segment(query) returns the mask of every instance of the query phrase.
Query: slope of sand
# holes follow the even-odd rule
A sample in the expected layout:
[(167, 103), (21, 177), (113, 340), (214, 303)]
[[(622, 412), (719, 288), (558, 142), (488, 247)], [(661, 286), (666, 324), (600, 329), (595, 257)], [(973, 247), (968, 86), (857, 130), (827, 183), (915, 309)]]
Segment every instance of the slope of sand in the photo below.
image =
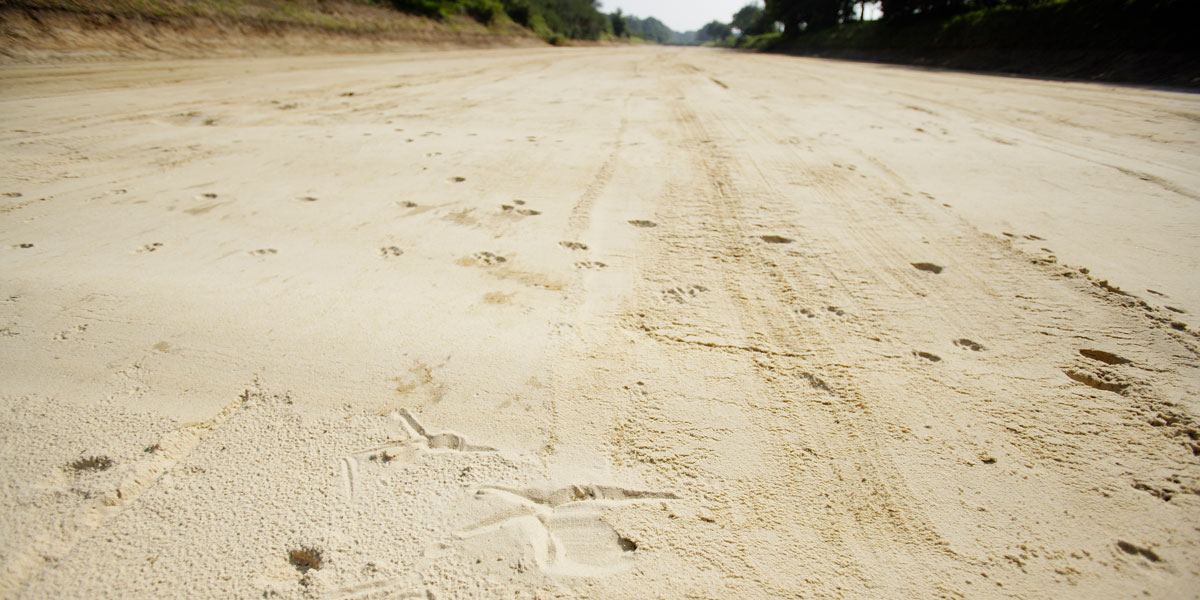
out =
[(152, 2), (121, 0), (89, 0), (82, 2), (56, 0), (17, 0), (0, 5), (0, 64), (170, 59), (209, 57), (290, 56), (318, 54), (413, 51), (432, 49), (546, 46), (544, 41), (528, 30), (506, 19), (487, 27), (462, 14), (436, 20), (399, 12), (382, 2), (375, 4), (353, 0), (322, 0), (315, 2), (288, 0), (257, 0), (253, 2), (207, 2), (203, 0), (156, 0)]
[(5, 68), (0, 71), (0, 398), (0, 597), (459, 598), (463, 597), (928, 598), (1190, 598), (1200, 589), (1200, 449), (1196, 439), (1200, 309), (1200, 99), (1150, 90), (1000, 78), (693, 49), (521, 50)]

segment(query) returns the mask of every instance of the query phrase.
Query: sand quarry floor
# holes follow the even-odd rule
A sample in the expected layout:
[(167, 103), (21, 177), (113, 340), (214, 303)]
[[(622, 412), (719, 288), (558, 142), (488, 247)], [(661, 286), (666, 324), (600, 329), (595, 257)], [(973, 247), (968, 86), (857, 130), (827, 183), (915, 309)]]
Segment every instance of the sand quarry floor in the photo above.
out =
[(1200, 96), (1165, 91), (996, 77), (711, 50), (650, 48), (539, 49), (3, 67), (0, 72), (0, 598), (1195, 598), (1200, 588), (1200, 318)]

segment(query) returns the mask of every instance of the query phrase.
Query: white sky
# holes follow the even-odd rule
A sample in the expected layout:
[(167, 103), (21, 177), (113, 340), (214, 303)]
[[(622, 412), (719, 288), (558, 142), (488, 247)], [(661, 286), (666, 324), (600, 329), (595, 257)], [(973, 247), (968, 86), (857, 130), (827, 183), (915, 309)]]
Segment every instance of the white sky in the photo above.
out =
[[(696, 30), (714, 19), (729, 24), (734, 13), (747, 4), (754, 1), (761, 7), (763, 0), (601, 0), (601, 10), (608, 14), (619, 8), (625, 13), (642, 18), (655, 17), (677, 32)], [(878, 2), (867, 4), (864, 17), (869, 20), (880, 18), (881, 14)]]
[(619, 8), (625, 13), (634, 15), (640, 18), (655, 17), (675, 31), (682, 32), (698, 29), (708, 22), (715, 20), (727, 23), (731, 20), (733, 14), (752, 0), (601, 0), (603, 12), (610, 13)]

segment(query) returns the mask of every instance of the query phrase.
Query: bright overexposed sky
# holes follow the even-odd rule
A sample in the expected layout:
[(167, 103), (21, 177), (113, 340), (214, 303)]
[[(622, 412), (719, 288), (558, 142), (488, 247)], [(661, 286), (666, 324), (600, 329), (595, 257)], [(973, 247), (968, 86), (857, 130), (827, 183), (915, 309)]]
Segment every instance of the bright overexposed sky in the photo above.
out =
[[(753, 0), (601, 0), (601, 10), (609, 14), (619, 8), (625, 13), (641, 18), (654, 17), (661, 21), (675, 31), (682, 32), (698, 29), (708, 22), (715, 20), (727, 23), (731, 20), (733, 14)], [(761, 0), (756, 4), (763, 6)]]
[[(619, 8), (625, 13), (642, 18), (655, 17), (677, 32), (696, 30), (714, 19), (729, 24), (734, 13), (747, 4), (752, 2), (761, 7), (764, 0), (601, 0), (601, 10), (608, 14)], [(869, 2), (863, 15), (868, 20), (878, 19), (881, 15), (879, 2)]]

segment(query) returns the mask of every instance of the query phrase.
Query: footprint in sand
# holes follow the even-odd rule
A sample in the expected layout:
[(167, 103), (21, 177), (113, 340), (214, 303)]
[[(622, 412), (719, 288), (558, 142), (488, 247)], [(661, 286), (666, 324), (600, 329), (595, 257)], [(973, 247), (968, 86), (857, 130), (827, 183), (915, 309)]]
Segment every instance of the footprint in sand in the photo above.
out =
[(764, 236), (759, 236), (761, 240), (768, 243), (775, 244), (784, 244), (791, 243), (795, 240), (786, 237), (775, 235), (762, 235)]
[(917, 263), (909, 263), (915, 268), (919, 270), (936, 274), (940, 274), (944, 268), (941, 266), (927, 262), (919, 262)]
[(137, 253), (154, 252), (158, 249), (164, 245), (159, 242), (153, 242), (153, 243), (145, 245), (135, 251)]
[(385, 258), (393, 257), (397, 257), (403, 255), (404, 251), (400, 248), (396, 246), (386, 246), (379, 249), (381, 256)]
[(263, 248), (250, 251), (248, 253), (255, 256), (264, 256), (277, 254), (277, 250), (273, 248)]
[(472, 256), (474, 260), (487, 266), (491, 266), (507, 262), (507, 258), (501, 255), (486, 251), (474, 253)]
[(580, 242), (568, 241), (560, 241), (559, 245), (567, 249), (572, 250), (576, 250), (583, 251), (588, 250), (588, 245)]
[(500, 486), (483, 486), (476, 491), (475, 499), (502, 508), (495, 516), (456, 534), (460, 538), (471, 538), (505, 529), (520, 531), (530, 544), (537, 566), (549, 573), (583, 576), (597, 576), (615, 573), (633, 567), (638, 543), (620, 533), (603, 518), (604, 513), (622, 505), (647, 502), (665, 502), (679, 499), (674, 493), (634, 490), (610, 486), (583, 484), (559, 488), (541, 487), (518, 489)]
[(360, 484), (360, 467), (367, 465), (389, 466), (414, 462), (444, 453), (495, 453), (497, 449), (487, 446), (470, 443), (465, 437), (449, 431), (435, 433), (429, 432), (406, 408), (388, 415), (397, 421), (403, 431), (403, 440), (392, 440), (381, 446), (360, 451), (342, 458), (341, 473), (343, 491), (348, 498), (353, 499)]
[(649, 228), (656, 227), (658, 224), (652, 221), (638, 219), (636, 220), (629, 220), (628, 223), (636, 227), (645, 228)]
[(533, 216), (540, 215), (541, 211), (524, 208), (516, 208), (526, 204), (525, 200), (518, 199), (514, 199), (511, 204), (502, 204), (500, 207), (503, 212), (518, 214), (524, 216)]
[(954, 345), (977, 352), (985, 350), (984, 346), (966, 338), (961, 338), (954, 341)]
[(574, 268), (584, 270), (601, 269), (607, 267), (606, 263), (598, 261), (580, 261), (573, 264)]
[(685, 303), (690, 299), (694, 298), (699, 294), (709, 290), (701, 285), (690, 285), (667, 289), (662, 292), (663, 299), (666, 301), (673, 301), (681, 304)]
[(939, 356), (928, 352), (914, 350), (913, 353), (914, 356), (936, 363), (942, 360)]
[(1080, 349), (1079, 354), (1089, 359), (1111, 365), (1129, 364), (1131, 361), (1115, 354), (1106, 351), (1094, 349)]
[(1104, 369), (1084, 368), (1069, 368), (1064, 370), (1064, 374), (1074, 381), (1099, 390), (1121, 393), (1132, 384), (1119, 374)]
[(75, 326), (74, 328), (58, 332), (54, 337), (55, 340), (65, 341), (74, 338), (77, 334), (84, 333), (88, 330), (89, 325), (85, 323)]

